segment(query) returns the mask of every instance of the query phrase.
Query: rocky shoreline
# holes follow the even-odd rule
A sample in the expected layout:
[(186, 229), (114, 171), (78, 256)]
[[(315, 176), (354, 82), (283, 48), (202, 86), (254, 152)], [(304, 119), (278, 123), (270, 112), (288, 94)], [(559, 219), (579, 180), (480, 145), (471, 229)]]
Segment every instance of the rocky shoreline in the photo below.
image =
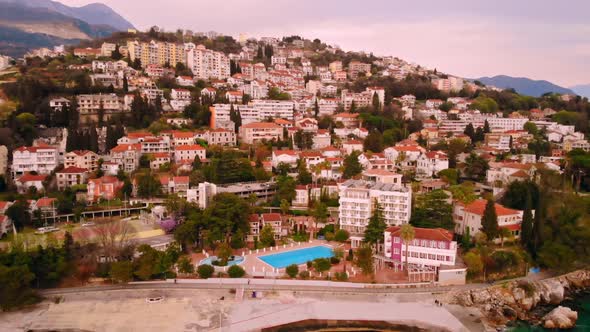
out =
[(564, 325), (567, 318), (572, 323), (573, 314), (566, 308), (552, 311), (546, 315), (540, 315), (538, 308), (542, 306), (556, 306), (560, 304), (567, 298), (590, 288), (590, 270), (579, 270), (561, 276), (535, 281), (520, 280), (507, 282), (503, 284), (491, 286), (487, 288), (457, 291), (448, 294), (450, 303), (468, 307), (477, 307), (483, 314), (488, 325), (495, 327), (500, 327), (517, 320), (527, 321), (536, 324), (562, 324), (557, 322), (563, 322), (563, 328), (568, 328)]

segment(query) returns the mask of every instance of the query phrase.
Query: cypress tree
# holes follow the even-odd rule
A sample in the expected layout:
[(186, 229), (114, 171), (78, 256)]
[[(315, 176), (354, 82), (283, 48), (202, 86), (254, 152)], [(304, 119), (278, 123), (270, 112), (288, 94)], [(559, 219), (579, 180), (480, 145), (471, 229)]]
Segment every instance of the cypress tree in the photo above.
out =
[(128, 80), (126, 75), (124, 75), (123, 80), (123, 90), (124, 92), (128, 92), (129, 88), (128, 87)]
[(499, 229), (496, 211), (495, 208), (495, 203), (493, 200), (489, 199), (486, 204), (486, 205), (482, 219), (482, 226), (481, 230), (486, 234), (489, 240), (495, 239), (499, 234)]
[(379, 203), (375, 198), (374, 203), (373, 212), (371, 217), (365, 229), (364, 237), (364, 241), (371, 244), (376, 244), (383, 239), (384, 233), (387, 226), (384, 220), (383, 215), (383, 211)]
[(489, 124), (487, 120), (485, 120), (484, 127), (483, 129), (484, 133), (490, 133), (491, 131)]
[(90, 128), (89, 141), (89, 150), (94, 151), (92, 152), (98, 153), (99, 148), (98, 143), (98, 136), (97, 129), (93, 126), (91, 124)]
[(541, 193), (538, 198), (537, 207), (536, 205), (534, 221), (532, 231), (532, 239), (531, 249), (532, 247), (531, 253), (533, 257), (536, 257), (537, 252), (541, 247), (543, 243), (544, 239), (543, 233), (544, 231), (544, 198)]
[(533, 232), (533, 218), (531, 209), (532, 207), (532, 201), (531, 194), (529, 190), (527, 190), (526, 197), (525, 206), (523, 216), (523, 220), (521, 225), (521, 229), (520, 238), (522, 246), (528, 250), (530, 250), (532, 241), (531, 237)]
[(475, 141), (475, 129), (472, 123), (469, 123), (466, 127), (464, 131), (464, 134), (469, 137), (473, 141), (471, 142)]

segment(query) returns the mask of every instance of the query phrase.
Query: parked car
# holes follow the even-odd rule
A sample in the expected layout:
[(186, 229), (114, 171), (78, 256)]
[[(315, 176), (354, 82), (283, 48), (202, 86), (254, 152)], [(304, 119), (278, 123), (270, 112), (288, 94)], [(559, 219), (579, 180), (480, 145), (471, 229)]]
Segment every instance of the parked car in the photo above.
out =
[(156, 303), (160, 302), (164, 300), (164, 297), (162, 296), (158, 296), (156, 297), (152, 297), (146, 298), (146, 302), (149, 303)]
[(42, 227), (38, 228), (35, 234), (45, 234), (53, 232), (59, 231), (59, 228), (53, 226), (49, 226), (47, 227)]

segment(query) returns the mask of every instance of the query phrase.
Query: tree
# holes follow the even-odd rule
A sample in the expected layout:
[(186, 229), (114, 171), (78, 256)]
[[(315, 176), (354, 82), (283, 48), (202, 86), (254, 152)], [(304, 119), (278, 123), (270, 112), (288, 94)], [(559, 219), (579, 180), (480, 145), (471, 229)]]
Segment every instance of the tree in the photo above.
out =
[(195, 272), (194, 266), (191, 261), (189, 257), (185, 256), (182, 256), (178, 261), (178, 269), (180, 273), (187, 274), (191, 274)]
[(5, 215), (13, 222), (16, 229), (20, 231), (27, 225), (31, 225), (31, 215), (29, 211), (29, 205), (27, 201), (22, 198), (13, 204), (6, 210)]
[(129, 90), (128, 79), (126, 75), (124, 75), (123, 80), (123, 90), (124, 92), (128, 92)]
[(338, 242), (346, 242), (349, 238), (349, 232), (343, 229), (339, 229), (335, 234), (334, 236), (334, 240)]
[(275, 236), (273, 228), (270, 224), (267, 224), (261, 229), (260, 234), (259, 242), (263, 247), (267, 247), (274, 246), (275, 244)]
[(316, 99), (314, 105), (314, 116), (317, 120), (318, 119), (320, 110), (317, 98)]
[(483, 264), (481, 257), (477, 252), (471, 251), (470, 250), (463, 258), (464, 261), (467, 266), (467, 270), (469, 275), (472, 276), (478, 275), (482, 272), (484, 267)]
[(345, 157), (343, 164), (344, 169), (343, 174), (344, 179), (349, 179), (361, 173), (363, 169), (363, 168), (358, 159), (360, 152), (358, 151), (354, 151), (349, 155)]
[(489, 124), (487, 120), (485, 120), (483, 129), (483, 133), (485, 134), (487, 133), (491, 133), (490, 125)]
[(297, 264), (293, 264), (286, 267), (286, 273), (290, 278), (294, 278), (298, 275), (299, 271), (298, 265)]
[(383, 239), (385, 228), (386, 230), (387, 225), (384, 220), (383, 211), (379, 202), (375, 199), (373, 203), (373, 209), (371, 217), (365, 229), (364, 238), (364, 242), (369, 244), (374, 245), (378, 244)]
[(411, 217), (410, 223), (415, 227), (432, 228), (444, 228), (449, 230), (453, 230), (455, 226), (453, 219), (453, 206), (447, 202), (449, 197), (443, 190), (435, 190), (434, 191), (420, 195), (416, 199), (414, 210)]
[(280, 208), (283, 215), (288, 215), (290, 211), (291, 206), (288, 200), (282, 199), (280, 202)]
[(111, 268), (110, 273), (111, 279), (112, 279), (118, 282), (125, 283), (130, 282), (133, 278), (133, 265), (131, 261), (119, 261), (111, 264)]
[(150, 172), (146, 173), (138, 176), (137, 193), (139, 197), (146, 198), (150, 198), (159, 195), (161, 192), (161, 184), (159, 180)]
[(329, 259), (325, 258), (318, 258), (313, 261), (313, 267), (316, 272), (320, 273), (328, 271), (331, 267), (331, 263)]
[(111, 53), (111, 57), (112, 59), (117, 61), (122, 59), (123, 57), (123, 56), (120, 51), (119, 46), (120, 45), (116, 45), (115, 50)]
[(244, 241), (244, 232), (240, 229), (239, 229), (231, 236), (231, 240), (230, 245), (232, 249), (237, 249), (244, 248), (246, 245)]
[(364, 141), (363, 146), (364, 146), (364, 150), (375, 152), (375, 153), (379, 153), (383, 151), (383, 137), (381, 133), (377, 130), (372, 130), (369, 134)]
[(228, 268), (228, 274), (230, 277), (231, 278), (242, 278), (245, 274), (245, 270), (241, 267), (238, 265), (233, 265)]
[(380, 111), (382, 107), (378, 94), (375, 92), (374, 91), (372, 98), (372, 104), (373, 110), (378, 111)]
[(355, 257), (354, 255), (355, 263), (361, 270), (363, 274), (367, 275), (372, 274), (374, 270), (373, 267), (373, 252), (370, 246), (365, 245), (358, 248)]
[(216, 253), (218, 259), (219, 259), (221, 267), (222, 266), (226, 266), (230, 257), (233, 253), (231, 247), (226, 243), (221, 243), (218, 247)]
[(200, 278), (205, 279), (207, 279), (211, 277), (215, 271), (214, 267), (210, 265), (206, 264), (202, 264), (204, 265), (199, 265), (197, 269), (197, 272)]
[(487, 161), (483, 158), (472, 152), (465, 160), (465, 173), (466, 177), (473, 180), (480, 181), (484, 179), (486, 175), (487, 170), (489, 169), (489, 165)]
[(409, 224), (402, 224), (400, 232), (400, 236), (404, 243), (406, 249), (405, 256), (405, 260), (406, 270), (409, 271), (409, 261), (408, 263), (409, 254), (408, 249), (409, 251), (409, 246), (410, 242), (414, 240), (415, 236), (415, 231), (413, 226)]
[(6, 265), (0, 263), (0, 310), (5, 311), (36, 302), (37, 297), (30, 286), (31, 282), (35, 279), (35, 274), (31, 273), (27, 265), (4, 266)]
[(464, 134), (469, 137), (472, 141), (472, 142), (475, 141), (475, 129), (472, 123), (469, 123), (466, 127), (464, 131)]
[(308, 171), (306, 163), (304, 159), (300, 159), (299, 163), (297, 179), (298, 183), (302, 185), (306, 185), (312, 183), (312, 176), (310, 172)]
[(532, 241), (533, 227), (533, 218), (531, 208), (532, 210), (532, 203), (531, 192), (527, 191), (524, 210), (523, 215), (523, 219), (521, 225), (521, 229), (520, 238), (522, 246), (530, 251)]
[(495, 202), (491, 199), (489, 199), (486, 204), (483, 217), (482, 218), (482, 226), (481, 230), (485, 233), (488, 239), (492, 240), (499, 236), (500, 232), (498, 224), (497, 214), (496, 213)]

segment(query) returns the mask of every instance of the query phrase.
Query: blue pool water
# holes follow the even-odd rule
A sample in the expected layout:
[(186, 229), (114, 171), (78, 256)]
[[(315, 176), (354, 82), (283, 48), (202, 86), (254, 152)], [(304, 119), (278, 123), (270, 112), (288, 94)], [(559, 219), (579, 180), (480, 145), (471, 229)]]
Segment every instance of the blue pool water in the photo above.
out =
[[(244, 261), (244, 257), (240, 256), (234, 256), (234, 258), (233, 260), (229, 260), (227, 266), (231, 266), (233, 265), (240, 264)], [(203, 259), (199, 264), (199, 265), (203, 265), (207, 264), (208, 265), (212, 265), (212, 262), (217, 260), (219, 259), (215, 256), (210, 256), (210, 257)]]
[(315, 247), (305, 248), (281, 253), (268, 255), (259, 257), (261, 260), (275, 268), (283, 268), (293, 264), (303, 264), (309, 261), (319, 258), (329, 258), (333, 256), (333, 252), (332, 249), (324, 246), (317, 246)]

